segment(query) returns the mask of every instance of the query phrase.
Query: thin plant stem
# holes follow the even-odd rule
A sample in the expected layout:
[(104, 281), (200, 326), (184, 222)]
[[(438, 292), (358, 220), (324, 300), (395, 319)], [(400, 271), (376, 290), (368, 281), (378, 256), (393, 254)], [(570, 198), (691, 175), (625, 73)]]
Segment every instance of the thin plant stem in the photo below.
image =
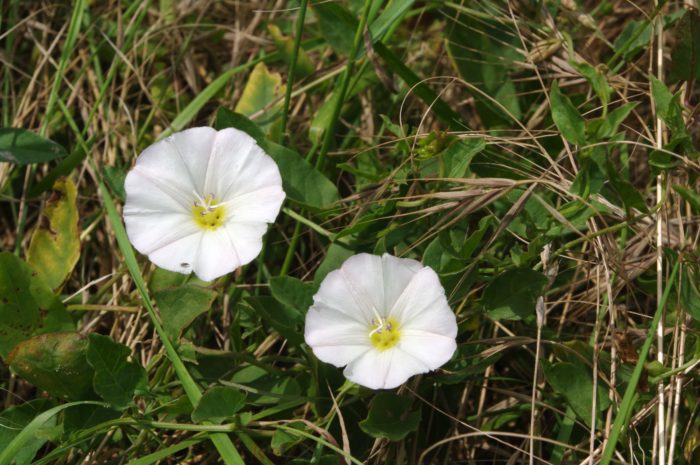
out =
[(282, 115), (282, 124), (281, 139), (284, 140), (287, 130), (288, 115), (296, 69), (299, 51), (301, 43), (308, 0), (301, 0), (301, 3), (298, 12), (295, 34), (291, 58), (289, 66), (286, 88), (284, 99)]
[(330, 148), (334, 135), (334, 130), (342, 108), (347, 90), (360, 47), (364, 31), (365, 30), (372, 3), (372, 0), (365, 0), (360, 21), (356, 30), (351, 51), (348, 57), (348, 61), (341, 76), (339, 85), (334, 93), (332, 98), (336, 98), (331, 118), (325, 130), (323, 140), (320, 151), (316, 160), (316, 167), (320, 168)]

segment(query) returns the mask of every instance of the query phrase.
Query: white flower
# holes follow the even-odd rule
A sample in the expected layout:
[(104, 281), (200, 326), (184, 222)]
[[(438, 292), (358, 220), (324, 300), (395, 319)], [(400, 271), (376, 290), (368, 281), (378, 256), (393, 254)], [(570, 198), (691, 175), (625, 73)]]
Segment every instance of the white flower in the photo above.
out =
[(349, 258), (339, 269), (328, 274), (322, 283), (306, 316), (305, 340), (319, 359), (339, 367), (347, 365), (343, 373), (350, 381), (374, 389), (390, 389), (400, 385), (413, 375), (436, 369), (448, 361), (456, 349), (457, 324), (455, 316), (449, 306), (437, 274), (430, 267), (425, 267), (415, 260), (399, 258), (386, 254), (381, 257), (368, 254), (360, 254)]
[(201, 280), (210, 281), (252, 261), (260, 252), (267, 225), (275, 220), (284, 199), (280, 174), (277, 165), (256, 143), (254, 139), (242, 131), (230, 128), (219, 131), (208, 127), (199, 127), (176, 133), (150, 146), (140, 154), (125, 181), (126, 198), (124, 217), (128, 236), (134, 247), (161, 268), (182, 273), (194, 272)]

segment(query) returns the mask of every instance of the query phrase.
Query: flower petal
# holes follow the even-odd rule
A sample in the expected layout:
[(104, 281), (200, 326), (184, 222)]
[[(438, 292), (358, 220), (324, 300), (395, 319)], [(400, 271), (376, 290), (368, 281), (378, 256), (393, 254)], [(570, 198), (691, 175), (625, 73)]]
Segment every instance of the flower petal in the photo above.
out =
[[(412, 329), (403, 329), (401, 333), (401, 338), (398, 345), (398, 349), (420, 361), (430, 370), (435, 370), (450, 360), (457, 347), (455, 339), (455, 335), (441, 334)], [(456, 326), (453, 315), (453, 325), (456, 334)]]
[(369, 327), (377, 315), (385, 317), (384, 306), (384, 292), (382, 279), (381, 258), (370, 254), (359, 254), (351, 257), (344, 262), (340, 269), (331, 272), (326, 276), (314, 298), (314, 302), (322, 302), (326, 305), (361, 321)]
[(196, 230), (194, 233), (188, 234), (171, 241), (153, 251), (148, 254), (149, 259), (158, 266), (167, 270), (184, 273), (190, 273), (199, 250), (203, 234), (201, 230)]
[(146, 148), (138, 157), (135, 167), (151, 176), (160, 180), (186, 195), (191, 196), (195, 191), (203, 195), (204, 180), (205, 174), (217, 131), (209, 127), (198, 127), (176, 133)]
[(229, 201), (238, 196), (274, 186), (278, 187), (280, 192), (282, 191), (282, 182), (278, 167), (272, 158), (259, 147), (253, 138), (244, 132), (233, 128), (218, 131), (209, 164), (205, 188), (219, 197), (221, 201)]
[(196, 275), (204, 281), (212, 281), (217, 278), (232, 271), (241, 265), (237, 252), (233, 247), (227, 232), (223, 227), (213, 231), (203, 231), (201, 244), (193, 265), (193, 270)]
[(262, 222), (256, 223), (239, 222), (234, 219), (228, 222), (220, 229), (226, 232), (233, 251), (238, 258), (238, 263), (236, 267), (250, 263), (261, 251), (263, 243), (262, 238), (267, 229), (267, 224)]
[(318, 302), (310, 308), (306, 316), (304, 337), (306, 342), (312, 349), (317, 358), (325, 362), (340, 367), (348, 364), (360, 356), (365, 352), (373, 349), (365, 325), (345, 314), (332, 309)]
[(386, 253), (381, 256), (382, 263), (384, 292), (384, 308), (388, 311), (392, 308), (411, 280), (423, 267), (421, 263), (415, 260), (396, 257)]
[(436, 273), (430, 267), (424, 267), (415, 274), (413, 278), (396, 301), (389, 315), (396, 319), (400, 324), (403, 329), (410, 323), (412, 319), (424, 312), (428, 314), (436, 308), (441, 308), (445, 306), (449, 309), (443, 288)]
[(344, 375), (353, 382), (372, 389), (392, 389), (402, 384), (415, 374), (427, 372), (429, 370), (424, 363), (399, 349), (392, 349), (384, 351), (370, 350), (349, 364), (344, 371)]
[(280, 186), (270, 186), (259, 189), (255, 191), (239, 195), (230, 200), (226, 204), (227, 213), (234, 221), (245, 222), (264, 222), (271, 223), (275, 221), (285, 197), (285, 193)]

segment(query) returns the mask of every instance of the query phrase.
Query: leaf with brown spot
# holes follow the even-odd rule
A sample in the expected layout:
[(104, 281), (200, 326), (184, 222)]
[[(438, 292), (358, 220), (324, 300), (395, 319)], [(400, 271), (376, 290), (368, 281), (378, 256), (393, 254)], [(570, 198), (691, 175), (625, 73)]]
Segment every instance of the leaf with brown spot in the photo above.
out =
[(39, 224), (32, 237), (27, 256), (27, 260), (32, 267), (40, 273), (48, 285), (53, 289), (59, 288), (67, 278), (76, 264), (80, 254), (78, 219), (78, 213), (76, 205), (76, 187), (70, 179), (63, 178), (56, 181), (52, 193), (43, 210)]
[(86, 354), (87, 346), (87, 339), (76, 332), (54, 332), (33, 337), (18, 344), (7, 357), (7, 361), (14, 372), (37, 387), (57, 397), (64, 397), (76, 400), (84, 398), (92, 393), (92, 383), (94, 371), (87, 362)]
[(70, 330), (74, 329), (74, 325), (69, 315), (61, 302), (48, 287), (41, 276), (36, 274), (26, 263), (11, 253), (3, 252), (0, 256), (0, 347), (0, 357), (5, 358), (15, 345), (36, 335), (55, 331)]

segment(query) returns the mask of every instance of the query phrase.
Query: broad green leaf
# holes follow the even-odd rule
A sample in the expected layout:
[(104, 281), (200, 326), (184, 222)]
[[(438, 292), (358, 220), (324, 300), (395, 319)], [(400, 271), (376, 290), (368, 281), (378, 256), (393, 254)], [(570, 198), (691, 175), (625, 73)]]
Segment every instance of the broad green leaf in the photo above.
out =
[[(48, 399), (36, 399), (19, 405), (13, 406), (0, 413), (0, 451), (6, 450), (11, 441), (39, 414), (54, 406), (54, 402)], [(55, 418), (51, 418), (40, 427), (36, 431), (27, 441), (12, 459), (12, 465), (27, 465), (31, 463), (39, 449), (50, 439), (55, 439), (57, 435), (57, 431)]]
[(493, 320), (508, 319), (516, 320), (535, 315), (535, 306), (537, 297), (541, 295), (543, 289), (548, 280), (542, 273), (526, 268), (517, 268), (504, 272), (491, 281), (484, 292), (481, 302), (488, 316)]
[(153, 293), (160, 311), (161, 318), (165, 330), (172, 339), (177, 340), (184, 329), (192, 323), (196, 317), (210, 309), (213, 302), (217, 295), (216, 291), (194, 285), (187, 285), (178, 287), (165, 289)]
[(470, 164), (474, 157), (480, 153), (485, 149), (485, 139), (480, 138), (475, 138), (459, 139), (448, 147), (442, 154), (443, 159), (445, 166), (445, 175), (449, 178), (464, 178), (468, 172)]
[(605, 75), (599, 67), (594, 67), (584, 62), (577, 63), (575, 62), (570, 62), (588, 82), (596, 93), (603, 106), (604, 110), (607, 108), (612, 90)]
[(303, 282), (297, 278), (286, 276), (271, 277), (269, 281), (271, 294), (276, 300), (284, 305), (289, 307), (304, 315), (313, 302), (314, 289), (312, 285)]
[(314, 276), (314, 284), (317, 288), (328, 273), (340, 267), (344, 261), (354, 254), (354, 251), (339, 244), (334, 244), (330, 245), (324, 259), (319, 266)]
[[(288, 450), (303, 441), (304, 437), (298, 434), (294, 434), (288, 431), (277, 429), (274, 433), (270, 442), (273, 453), (277, 456), (281, 456)], [(303, 432), (306, 428), (303, 422), (292, 422), (285, 425), (288, 427), (298, 429)]]
[(266, 65), (261, 62), (256, 65), (251, 73), (241, 96), (235, 108), (236, 112), (255, 119), (266, 134), (276, 137), (280, 129), (280, 118), (281, 98), (284, 94), (280, 74), (270, 72)]
[(72, 181), (66, 178), (61, 178), (55, 182), (52, 193), (43, 209), (39, 225), (32, 236), (27, 255), (27, 261), (42, 277), (52, 289), (58, 289), (68, 277), (80, 257), (80, 244), (78, 226), (78, 213), (76, 205), (76, 188)]
[(75, 325), (61, 302), (53, 293), (36, 271), (32, 270), (25, 262), (8, 252), (1, 252), (0, 257), (0, 357), (5, 358), (13, 347), (18, 343), (36, 335), (54, 331), (73, 330)]
[(656, 114), (665, 121), (666, 121), (673, 98), (673, 94), (664, 83), (652, 75), (650, 76), (652, 92)]
[(288, 307), (277, 302), (274, 298), (265, 296), (248, 296), (245, 301), (258, 315), (282, 336), (288, 340), (292, 345), (300, 345), (303, 341), (303, 337), (300, 328), (303, 324), (303, 315), (296, 310)]
[(192, 421), (198, 423), (204, 421), (208, 421), (217, 424), (223, 423), (225, 420), (229, 419), (244, 406), (246, 396), (244, 392), (231, 387), (221, 386), (216, 386), (206, 391), (192, 413)]
[(149, 284), (150, 290), (154, 293), (165, 289), (183, 286), (192, 279), (192, 275), (188, 275), (181, 273), (171, 271), (156, 267), (150, 277)]
[(388, 392), (380, 392), (372, 400), (367, 418), (359, 423), (360, 428), (366, 433), (375, 438), (386, 438), (396, 442), (406, 437), (411, 432), (416, 430), (420, 422), (421, 416), (421, 410), (410, 410), (414, 400), (411, 397), (403, 396)]
[(671, 51), (671, 63), (668, 78), (670, 82), (675, 82), (681, 80), (686, 80), (691, 81), (700, 76), (700, 15), (695, 8), (687, 9), (685, 13), (675, 26), (673, 30), (674, 41), (674, 45)]
[(94, 372), (86, 360), (87, 341), (85, 337), (75, 332), (55, 332), (40, 335), (21, 342), (17, 345), (7, 357), (7, 361), (14, 372), (37, 387), (55, 396), (76, 400), (86, 398), (92, 391), (92, 384)]
[[(544, 365), (544, 373), (547, 381), (554, 390), (565, 397), (568, 403), (574, 411), (587, 425), (591, 426), (591, 411), (593, 395), (593, 379), (589, 368), (581, 363), (576, 364), (568, 362), (559, 362), (557, 363)], [(601, 385), (597, 385), (597, 407), (598, 411), (603, 411), (609, 406), (610, 402), (606, 391)]]
[(559, 89), (557, 81), (554, 81), (550, 92), (550, 97), (552, 117), (555, 124), (565, 138), (570, 142), (577, 145), (584, 145), (586, 141), (585, 138), (585, 121), (571, 102), (568, 97), (562, 94)]
[(329, 206), (338, 200), (340, 196), (336, 187), (333, 183), (296, 152), (290, 149), (266, 139), (264, 134), (257, 125), (244, 116), (221, 107), (217, 112), (216, 121), (217, 130), (229, 127), (234, 127), (245, 132), (255, 139), (259, 146), (269, 154), (277, 164), (281, 174), (283, 186), (287, 198), (310, 207), (321, 209)]
[(599, 141), (613, 137), (618, 131), (619, 127), (633, 109), (637, 106), (637, 102), (629, 102), (609, 112), (606, 116), (590, 120), (587, 129), (588, 133), (593, 136), (593, 139)]
[(649, 20), (637, 21), (633, 20), (627, 22), (624, 28), (615, 40), (613, 44), (613, 49), (617, 53), (621, 54), (626, 61), (630, 61), (640, 52), (648, 47), (650, 42), (652, 31), (652, 26)]
[(358, 21), (357, 18), (339, 4), (335, 2), (314, 2), (312, 10), (318, 19), (318, 24), (321, 34), (336, 52), (342, 55), (349, 55), (352, 49), (354, 36)]
[[(466, 89), (474, 97), (476, 109), (483, 124), (488, 128), (513, 124), (513, 118), (520, 119), (522, 115), (520, 104), (521, 98), (511, 76), (519, 67), (519, 63), (527, 61), (520, 51), (522, 48), (517, 39), (503, 24), (490, 14), (479, 11), (473, 16), (458, 9), (446, 7), (444, 13), (447, 19), (445, 29), (448, 56), (461, 77), (479, 91)], [(475, 6), (475, 10), (486, 10), (487, 6), (483, 3), (482, 7)]]
[(117, 409), (123, 409), (130, 405), (137, 390), (145, 389), (146, 381), (146, 373), (143, 367), (135, 361), (129, 361), (131, 350), (126, 346), (114, 341), (110, 337), (97, 334), (90, 334), (87, 352), (87, 361), (95, 371), (94, 380), (93, 380), (95, 392)]
[[(284, 36), (278, 27), (274, 24), (268, 22), (267, 29), (284, 61), (289, 65), (291, 64), (294, 47), (294, 38)], [(313, 73), (315, 68), (314, 65), (309, 56), (303, 48), (299, 46), (295, 72), (297, 78), (301, 79)]]
[(28, 130), (16, 128), (0, 128), (0, 161), (22, 165), (47, 162), (55, 159), (65, 157), (67, 153), (61, 145), (39, 136), (33, 132)]

